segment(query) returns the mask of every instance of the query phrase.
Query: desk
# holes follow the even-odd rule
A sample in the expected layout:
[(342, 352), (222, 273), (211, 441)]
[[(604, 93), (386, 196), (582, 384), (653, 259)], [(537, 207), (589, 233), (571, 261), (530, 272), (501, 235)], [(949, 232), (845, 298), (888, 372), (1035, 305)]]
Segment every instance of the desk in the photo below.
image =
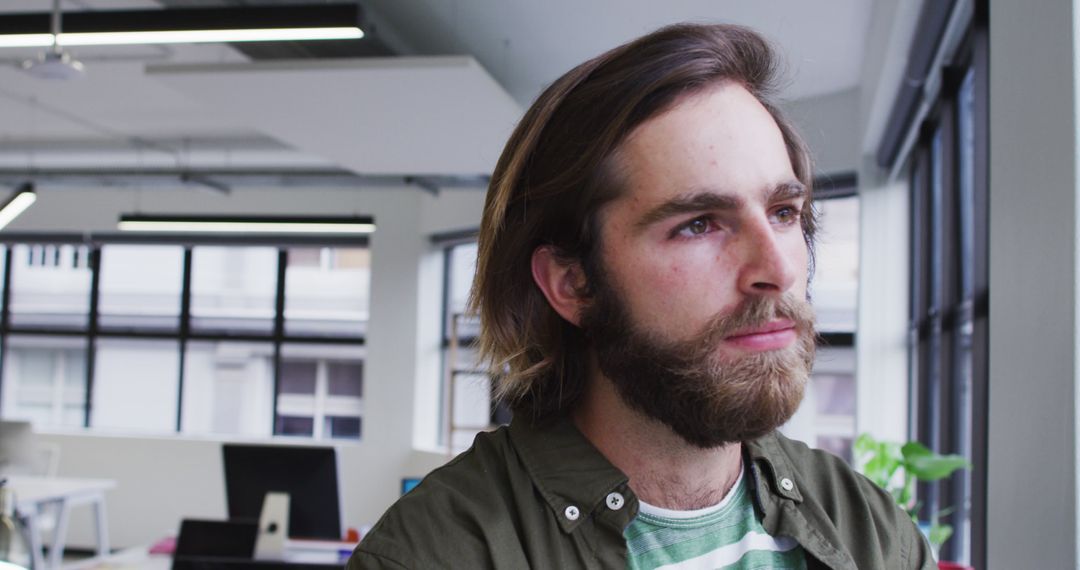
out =
[[(34, 568), (55, 569), (60, 567), (65, 544), (70, 511), (72, 507), (87, 504), (94, 508), (96, 525), (97, 555), (103, 557), (109, 555), (109, 545), (105, 505), (105, 491), (116, 487), (115, 481), (103, 479), (82, 479), (24, 476), (10, 476), (7, 485), (15, 493), (16, 509), (30, 531), (30, 540), (34, 558)], [(50, 506), (56, 506), (56, 524), (52, 533), (50, 550), (47, 565), (43, 555), (43, 546), (39, 519)]]
[[(207, 561), (200, 561), (197, 557), (187, 559), (178, 566), (194, 568), (206, 567), (219, 569), (228, 568), (252, 568), (256, 569), (276, 567), (282, 568), (324, 565), (328, 567), (339, 569), (343, 567), (348, 556), (342, 552), (352, 553), (358, 543), (323, 541), (287, 540), (285, 559), (281, 561), (258, 561), (247, 559), (211, 559)], [(91, 561), (79, 561), (67, 568), (71, 570), (171, 570), (173, 563), (172, 555), (165, 554), (151, 554), (148, 547), (137, 547), (116, 552), (104, 559), (95, 559)]]

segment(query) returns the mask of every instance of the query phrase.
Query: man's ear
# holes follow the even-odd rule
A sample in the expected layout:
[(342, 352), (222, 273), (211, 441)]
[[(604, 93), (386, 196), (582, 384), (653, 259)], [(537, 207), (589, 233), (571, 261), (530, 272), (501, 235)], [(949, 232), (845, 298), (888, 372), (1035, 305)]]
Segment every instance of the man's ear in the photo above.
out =
[(551, 306), (560, 316), (576, 326), (580, 326), (580, 314), (586, 305), (588, 300), (581, 294), (585, 289), (585, 275), (579, 262), (562, 260), (552, 246), (542, 246), (534, 250), (531, 261), (532, 274), (534, 281), (543, 293)]

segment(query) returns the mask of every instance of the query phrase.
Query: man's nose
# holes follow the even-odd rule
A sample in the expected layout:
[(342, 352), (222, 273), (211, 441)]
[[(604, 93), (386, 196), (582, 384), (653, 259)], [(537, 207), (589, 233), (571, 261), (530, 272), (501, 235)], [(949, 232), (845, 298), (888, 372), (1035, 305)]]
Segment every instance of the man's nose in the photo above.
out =
[[(784, 294), (795, 284), (797, 274), (796, 261), (790, 252), (783, 247), (790, 236), (781, 235), (775, 226), (766, 219), (756, 219), (744, 223), (739, 234), (741, 261), (741, 269), (738, 286), (741, 292), (750, 295)], [(799, 231), (789, 229), (785, 231)]]

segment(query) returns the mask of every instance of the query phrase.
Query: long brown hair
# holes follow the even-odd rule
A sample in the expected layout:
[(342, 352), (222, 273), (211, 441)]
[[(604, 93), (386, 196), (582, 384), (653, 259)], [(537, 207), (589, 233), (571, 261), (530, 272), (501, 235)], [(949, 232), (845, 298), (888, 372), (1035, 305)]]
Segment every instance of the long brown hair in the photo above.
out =
[[(740, 83), (762, 103), (780, 127), (797, 179), (809, 189), (813, 180), (807, 147), (770, 99), (778, 73), (778, 61), (766, 40), (750, 29), (732, 25), (679, 24), (665, 27), (577, 66), (546, 89), (526, 113), (508, 141), (493, 173), (481, 222), (477, 268), (469, 307), (481, 317), (480, 354), (498, 380), (497, 392), (517, 413), (542, 418), (570, 411), (585, 386), (587, 345), (582, 331), (557, 315), (533, 281), (530, 257), (539, 246), (552, 246), (563, 259), (584, 264), (586, 276), (597, 264), (597, 213), (619, 193), (618, 177), (611, 167), (613, 153), (635, 127), (670, 108), (680, 99), (723, 81)], [(802, 231), (812, 256), (815, 219), (810, 199), (802, 212)]]

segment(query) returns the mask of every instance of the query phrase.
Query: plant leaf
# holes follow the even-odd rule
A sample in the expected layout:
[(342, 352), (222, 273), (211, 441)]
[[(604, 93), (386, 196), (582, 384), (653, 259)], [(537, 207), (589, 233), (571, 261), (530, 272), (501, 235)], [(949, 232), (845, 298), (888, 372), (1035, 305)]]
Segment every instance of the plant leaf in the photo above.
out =
[(970, 463), (961, 455), (945, 455), (937, 454), (918, 442), (908, 442), (902, 447), (902, 451), (905, 471), (922, 481), (930, 481), (942, 479), (950, 475), (956, 470), (970, 467)]
[(935, 454), (930, 456), (912, 458), (907, 463), (906, 470), (920, 480), (925, 481), (939, 480), (949, 476), (956, 470), (970, 467), (970, 463), (964, 457), (957, 455), (949, 455), (943, 456)]
[(932, 524), (928, 533), (928, 540), (936, 551), (938, 549), (953, 535), (953, 528), (951, 525), (943, 524)]

